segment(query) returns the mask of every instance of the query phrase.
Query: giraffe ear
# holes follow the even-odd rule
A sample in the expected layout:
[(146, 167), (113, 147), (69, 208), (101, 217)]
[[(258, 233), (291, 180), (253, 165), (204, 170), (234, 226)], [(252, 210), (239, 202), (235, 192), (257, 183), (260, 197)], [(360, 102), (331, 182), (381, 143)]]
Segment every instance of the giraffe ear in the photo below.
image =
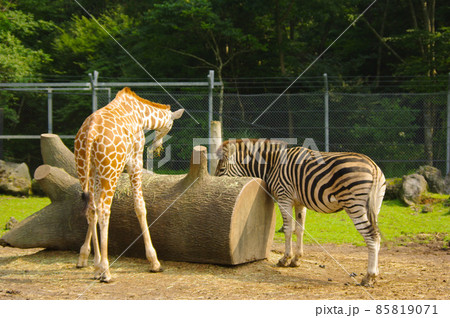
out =
[(184, 111), (184, 109), (180, 109), (176, 111), (171, 113), (172, 120), (179, 119), (182, 115)]

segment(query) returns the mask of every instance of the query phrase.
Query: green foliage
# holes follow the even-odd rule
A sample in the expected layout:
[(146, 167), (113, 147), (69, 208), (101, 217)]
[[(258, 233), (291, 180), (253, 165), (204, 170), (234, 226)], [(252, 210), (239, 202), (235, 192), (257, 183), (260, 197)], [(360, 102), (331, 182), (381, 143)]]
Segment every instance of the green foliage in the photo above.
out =
[(134, 19), (123, 13), (119, 6), (117, 10), (103, 13), (98, 19), (92, 19), (85, 16), (72, 16), (71, 22), (69, 27), (60, 30), (60, 34), (54, 39), (53, 48), (58, 53), (57, 62), (63, 66), (72, 74), (85, 74), (89, 71), (97, 70), (104, 76), (128, 76), (129, 55), (127, 56), (113, 38), (126, 47), (135, 45), (128, 41), (129, 35), (133, 33), (136, 26)]
[[(407, 76), (407, 80), (396, 84), (395, 88), (415, 92), (447, 90), (447, 73), (450, 68), (450, 27), (448, 23), (450, 7), (437, 1), (435, 12), (423, 10), (423, 1), (407, 2), (377, 1), (346, 33), (342, 33), (368, 5), (367, 1), (357, 0), (270, 1), (254, 0), (230, 1), (216, 0), (80, 1), (90, 16), (74, 1), (54, 0), (0, 1), (0, 82), (88, 80), (87, 73), (98, 70), (102, 80), (130, 79), (151, 80), (148, 74), (159, 80), (163, 78), (181, 79), (205, 76), (205, 69), (216, 69), (216, 77), (225, 82), (225, 90), (247, 94), (253, 88), (234, 86), (235, 79), (258, 77), (298, 77), (335, 39), (340, 38), (297, 83), (303, 82), (301, 88), (293, 87), (288, 92), (294, 94), (317, 88), (306, 76), (321, 75), (325, 72), (339, 79), (339, 84), (330, 84), (331, 90), (360, 91), (363, 86), (366, 92), (381, 90), (377, 85), (379, 77), (394, 75)], [(411, 98), (411, 104), (403, 104), (397, 101), (390, 106), (387, 97), (361, 106), (350, 116), (331, 117), (330, 142), (345, 151), (355, 150), (349, 142), (371, 141), (370, 146), (360, 152), (375, 154), (382, 160), (390, 159), (401, 160), (423, 157), (424, 148), (415, 146), (411, 156), (411, 144), (422, 144), (423, 119), (418, 111), (427, 108)], [(38, 134), (46, 130), (45, 94), (14, 93), (0, 90), (0, 100), (5, 116), (5, 134)], [(316, 140), (323, 140), (323, 133), (316, 128), (323, 124), (322, 117), (308, 108), (313, 104), (291, 105), (289, 100), (280, 99), (280, 119), (290, 130), (280, 137), (312, 137)], [(90, 96), (54, 93), (54, 128), (58, 134), (74, 134), (90, 111)], [(255, 104), (224, 101), (224, 128), (239, 122), (247, 124), (257, 117), (259, 107), (265, 108), (270, 102)], [(266, 137), (273, 122), (271, 117), (259, 120), (254, 133), (244, 127), (225, 133), (233, 137)], [(38, 147), (8, 141), (5, 154), (16, 160), (38, 156)], [(206, 118), (200, 117), (200, 126), (193, 125), (192, 120), (182, 123), (197, 137), (205, 137)], [(184, 148), (176, 149), (177, 161), (190, 156), (191, 136), (182, 136)], [(446, 111), (436, 110), (434, 121), (437, 127), (445, 127)], [(280, 92), (289, 84), (276, 87), (258, 87), (257, 94)], [(354, 109), (354, 104), (346, 105), (337, 101), (329, 110), (343, 112)], [(445, 129), (441, 129), (432, 137), (437, 145), (445, 143)], [(440, 159), (447, 149), (436, 145), (433, 149)], [(382, 167), (390, 175), (398, 174), (394, 167)], [(405, 129), (376, 129), (382, 127), (408, 127)], [(394, 145), (386, 149), (389, 139), (395, 140)], [(427, 27), (427, 16), (434, 25)], [(399, 172), (413, 168), (405, 165)]]
[[(16, 10), (12, 3), (5, 7), (0, 3), (0, 82), (17, 82), (26, 81), (27, 77), (36, 75), (41, 69), (51, 61), (50, 55), (46, 53), (39, 47), (40, 42), (35, 39), (54, 27), (52, 23), (47, 22), (40, 20), (35, 20), (32, 14)], [(4, 110), (5, 119), (17, 124), (19, 120), (18, 110), (15, 106), (18, 100), (11, 92), (2, 91), (0, 94), (0, 101)]]

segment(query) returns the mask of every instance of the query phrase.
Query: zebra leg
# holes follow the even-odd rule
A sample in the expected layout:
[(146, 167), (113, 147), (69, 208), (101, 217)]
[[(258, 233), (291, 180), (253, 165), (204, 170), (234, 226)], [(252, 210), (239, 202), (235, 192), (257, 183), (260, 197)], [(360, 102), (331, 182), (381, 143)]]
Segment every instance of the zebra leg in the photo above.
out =
[(295, 247), (294, 257), (290, 265), (292, 267), (296, 267), (300, 266), (300, 260), (303, 255), (303, 239), (305, 223), (306, 215), (306, 207), (305, 207), (301, 205), (296, 205), (295, 208), (295, 215), (296, 219), (295, 228), (295, 233), (297, 237), (296, 248)]
[(367, 214), (367, 209), (359, 207), (359, 210), (353, 211), (345, 209), (352, 220), (355, 226), (358, 231), (363, 237), (365, 241), (368, 248), (368, 267), (366, 276), (362, 280), (361, 285), (368, 286), (374, 283), (376, 277), (379, 273), (378, 266), (378, 255), (380, 248), (380, 236), (376, 227), (372, 225), (368, 219)]
[(368, 238), (364, 237), (368, 248), (368, 268), (366, 276), (362, 279), (361, 284), (363, 286), (369, 286), (375, 283), (375, 278), (379, 275), (378, 262), (378, 255), (380, 248), (380, 237), (378, 233)]
[(279, 260), (277, 265), (281, 267), (286, 267), (290, 265), (291, 259), (293, 255), (292, 246), (292, 235), (294, 227), (293, 226), (294, 224), (292, 215), (293, 207), (292, 203), (288, 201), (287, 202), (279, 201), (279, 205), (280, 211), (282, 215), (283, 221), (283, 228), (285, 236), (285, 252), (283, 257)]

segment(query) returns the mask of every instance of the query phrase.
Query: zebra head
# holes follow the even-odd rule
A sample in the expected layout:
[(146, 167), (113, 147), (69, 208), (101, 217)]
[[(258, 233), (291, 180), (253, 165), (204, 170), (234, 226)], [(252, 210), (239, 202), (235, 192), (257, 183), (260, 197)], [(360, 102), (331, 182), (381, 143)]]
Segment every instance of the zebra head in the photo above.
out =
[(217, 156), (219, 160), (215, 173), (216, 176), (247, 176), (262, 177), (259, 172), (249, 167), (251, 165), (252, 167), (270, 164), (268, 161), (267, 153), (286, 148), (287, 143), (278, 140), (260, 139), (240, 139), (238, 140), (231, 140), (225, 141), (217, 151)]
[(219, 159), (215, 173), (215, 176), (242, 176), (242, 174), (237, 174), (235, 169), (236, 163), (236, 152), (237, 150), (236, 145), (236, 141), (225, 141), (220, 147), (217, 151), (217, 156)]

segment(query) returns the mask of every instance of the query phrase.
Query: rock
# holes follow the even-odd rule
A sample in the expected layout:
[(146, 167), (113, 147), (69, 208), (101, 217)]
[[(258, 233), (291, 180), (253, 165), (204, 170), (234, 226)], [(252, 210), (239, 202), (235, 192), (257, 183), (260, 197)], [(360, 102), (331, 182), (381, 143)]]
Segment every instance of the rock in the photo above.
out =
[(422, 166), (415, 172), (418, 174), (423, 176), (427, 182), (428, 186), (430, 192), (437, 193), (445, 193), (445, 182), (442, 176), (442, 174), (440, 170), (434, 167), (430, 166)]
[(390, 179), (386, 179), (386, 190), (384, 198), (386, 200), (390, 200), (399, 199), (402, 187), (402, 178), (388, 178)]
[(429, 213), (433, 212), (433, 208), (431, 204), (427, 204), (423, 206), (421, 213)]
[(19, 164), (15, 163), (7, 162), (0, 160), (0, 193), (10, 194), (15, 195), (29, 195), (31, 190), (31, 178), (29, 172), (28, 166), (24, 163)]
[(450, 194), (450, 171), (446, 176), (444, 181), (445, 187), (445, 194)]
[(402, 200), (408, 205), (414, 205), (419, 203), (422, 196), (427, 190), (427, 183), (425, 179), (422, 175), (416, 174), (410, 174), (412, 175), (403, 176), (402, 181), (403, 181), (400, 195)]
[(10, 218), (6, 224), (5, 225), (5, 230), (10, 230), (15, 227), (18, 223), (18, 222), (14, 217), (10, 217)]
[(450, 198), (449, 198), (444, 202), (444, 206), (446, 207), (450, 207)]

